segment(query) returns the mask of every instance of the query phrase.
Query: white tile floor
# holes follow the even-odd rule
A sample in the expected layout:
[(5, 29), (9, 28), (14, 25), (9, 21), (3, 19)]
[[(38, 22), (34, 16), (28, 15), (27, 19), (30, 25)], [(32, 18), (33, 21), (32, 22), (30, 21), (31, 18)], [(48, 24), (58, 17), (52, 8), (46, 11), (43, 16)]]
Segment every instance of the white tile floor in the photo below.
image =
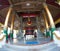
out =
[[(12, 43), (12, 40), (10, 44), (7, 44), (1, 48), (0, 48), (0, 51), (60, 51), (60, 47), (57, 46), (56, 44), (54, 44), (54, 42), (50, 42), (50, 38), (44, 38), (42, 34), (39, 33), (38, 35), (39, 37), (37, 39), (34, 39), (30, 41), (37, 41), (38, 40), (38, 41), (40, 45), (32, 45), (32, 46), (28, 45), (24, 43), (26, 42), (27, 40), (24, 42), (24, 38), (22, 38), (20, 39), (18, 38), (18, 42), (14, 44), (14, 43)], [(47, 43), (47, 44), (42, 44), (42, 43)], [(47, 43), (47, 42), (50, 42), (50, 43)], [(22, 45), (22, 44), (24, 44)], [(29, 41), (29, 40), (28, 41)], [(41, 44), (42, 44), (42, 45)]]
[(0, 51), (60, 51), (60, 47), (57, 47), (56, 44), (55, 45), (52, 41), (51, 43), (47, 43), (47, 44), (40, 45), (28, 46), (16, 45), (6, 44), (8, 45), (3, 46), (3, 48), (0, 48)]

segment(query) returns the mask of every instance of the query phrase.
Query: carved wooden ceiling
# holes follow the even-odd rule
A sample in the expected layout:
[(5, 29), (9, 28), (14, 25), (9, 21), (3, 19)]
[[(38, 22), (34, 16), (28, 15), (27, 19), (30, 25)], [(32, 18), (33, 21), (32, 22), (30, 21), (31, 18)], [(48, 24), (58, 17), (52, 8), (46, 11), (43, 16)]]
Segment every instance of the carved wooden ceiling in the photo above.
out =
[[(4, 23), (6, 15), (8, 11), (9, 6), (12, 5), (14, 10), (17, 14), (18, 15), (22, 12), (23, 13), (31, 12), (32, 13), (36, 13), (37, 12), (38, 13), (42, 11), (43, 9), (42, 3), (45, 2), (46, 2), (51, 13), (55, 21), (58, 17), (59, 18), (60, 15), (60, 5), (59, 5), (56, 3), (54, 2), (57, 0), (0, 0), (0, 20), (1, 18), (0, 22)], [(17, 16), (15, 16), (16, 18), (15, 22), (18, 22), (19, 24), (19, 19), (20, 15), (19, 17)], [(16, 27), (18, 27), (17, 25)], [(12, 17), (12, 16), (11, 15), (11, 17)], [(11, 19), (11, 18), (10, 17), (10, 19)], [(58, 16), (58, 15), (59, 15), (59, 16)]]

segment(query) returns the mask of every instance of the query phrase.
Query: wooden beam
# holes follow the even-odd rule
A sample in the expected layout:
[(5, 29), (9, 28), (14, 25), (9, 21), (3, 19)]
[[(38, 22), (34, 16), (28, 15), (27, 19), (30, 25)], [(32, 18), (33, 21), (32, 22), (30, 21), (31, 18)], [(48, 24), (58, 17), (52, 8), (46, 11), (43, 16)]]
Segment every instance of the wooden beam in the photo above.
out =
[(60, 18), (55, 21), (55, 25), (59, 23), (60, 23)]
[(10, 5), (13, 5), (12, 0), (8, 0)]
[(13, 14), (11, 22), (11, 31), (13, 31), (14, 24), (15, 16), (14, 14)]
[[(8, 0), (10, 4), (10, 5), (14, 7), (13, 2), (12, 4), (12, 0)], [(16, 14), (16, 15), (18, 18), (19, 21), (19, 17), (15, 11), (16, 10), (12, 10), (15, 12), (12, 13)], [(13, 9), (14, 9), (14, 8), (13, 7)]]
[(49, 9), (48, 8), (47, 4), (45, 3), (43, 3), (43, 6), (45, 9), (49, 20), (51, 28), (55, 28), (55, 26), (52, 15), (51, 14)]
[(6, 28), (8, 25), (9, 18), (12, 11), (12, 7), (9, 7), (9, 8), (8, 12), (6, 16), (5, 22), (6, 23), (4, 24)]
[(43, 2), (35, 1), (27, 1), (23, 2), (19, 2), (13, 5), (19, 5), (28, 3), (35, 4), (41, 4)]
[(42, 11), (40, 10), (34, 10), (30, 9), (32, 10), (20, 10), (16, 12), (22, 12), (33, 11), (31, 12), (36, 11)]
[(45, 12), (43, 12), (44, 19), (45, 23), (46, 29), (49, 29), (48, 24), (47, 18)]

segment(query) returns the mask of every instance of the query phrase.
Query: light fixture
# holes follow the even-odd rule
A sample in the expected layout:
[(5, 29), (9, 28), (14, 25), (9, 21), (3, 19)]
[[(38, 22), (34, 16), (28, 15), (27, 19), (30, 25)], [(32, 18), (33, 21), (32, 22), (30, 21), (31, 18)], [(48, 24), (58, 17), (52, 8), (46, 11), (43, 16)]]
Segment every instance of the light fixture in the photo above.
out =
[(27, 6), (30, 6), (30, 3), (26, 3)]

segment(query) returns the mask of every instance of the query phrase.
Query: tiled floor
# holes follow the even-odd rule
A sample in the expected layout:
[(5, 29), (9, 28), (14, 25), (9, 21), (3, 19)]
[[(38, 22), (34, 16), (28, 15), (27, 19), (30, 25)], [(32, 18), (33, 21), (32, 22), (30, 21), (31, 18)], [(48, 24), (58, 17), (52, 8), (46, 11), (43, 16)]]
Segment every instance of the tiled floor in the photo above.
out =
[[(42, 35), (44, 34), (40, 32), (38, 33), (37, 34), (37, 38), (33, 39), (27, 40), (26, 39), (22, 37), (18, 37), (17, 40), (18, 42), (14, 44), (18, 44), (16, 45), (20, 44), (19, 45), (21, 44), (26, 45), (27, 42), (37, 42), (37, 44), (41, 44), (45, 43), (50, 42), (50, 38), (46, 38)], [(30, 45), (32, 45), (31, 43)]]
[[(14, 44), (14, 42), (13, 44), (11, 40), (11, 43), (6, 44), (6, 45), (1, 48), (0, 47), (0, 51), (60, 51), (60, 47), (59, 47), (55, 44), (53, 43), (55, 42), (50, 42), (50, 38), (45, 38), (42, 33), (39, 32), (38, 34), (38, 38), (36, 39), (28, 40), (24, 40), (24, 38), (19, 38), (18, 36), (18, 40), (17, 38), (18, 42)], [(37, 44), (33, 44), (35, 45), (29, 44), (27, 46), (26, 42), (27, 42), (30, 41), (34, 42), (35, 41), (39, 43)], [(49, 42), (51, 43), (46, 43)], [(47, 44), (42, 44), (45, 43)], [(39, 44), (39, 45), (38, 46), (38, 44)]]
[(45, 44), (41, 45), (37, 45), (31, 46), (26, 45), (28, 46), (18, 45), (14, 45), (8, 44), (4, 46), (2, 47), (4, 48), (0, 48), (0, 51), (60, 51), (60, 47), (56, 47), (58, 46), (52, 42), (50, 43)]

